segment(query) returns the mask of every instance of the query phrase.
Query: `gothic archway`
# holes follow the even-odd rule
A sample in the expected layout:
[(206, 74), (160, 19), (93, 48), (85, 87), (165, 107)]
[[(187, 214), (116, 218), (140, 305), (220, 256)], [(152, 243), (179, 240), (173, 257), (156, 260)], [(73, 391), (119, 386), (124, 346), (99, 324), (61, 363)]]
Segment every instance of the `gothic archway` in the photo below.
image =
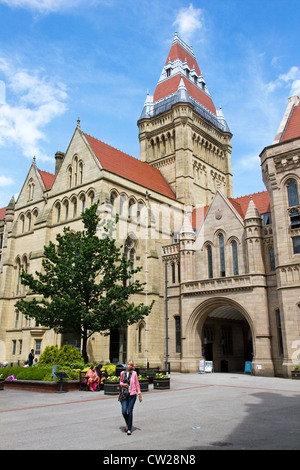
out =
[(213, 361), (215, 372), (239, 372), (244, 370), (245, 362), (253, 360), (255, 346), (254, 341), (255, 335), (252, 321), (246, 310), (239, 304), (231, 299), (221, 298), (214, 298), (205, 301), (198, 306), (192, 313), (186, 325), (185, 338), (185, 345), (184, 355), (194, 359), (195, 364), (201, 359)]

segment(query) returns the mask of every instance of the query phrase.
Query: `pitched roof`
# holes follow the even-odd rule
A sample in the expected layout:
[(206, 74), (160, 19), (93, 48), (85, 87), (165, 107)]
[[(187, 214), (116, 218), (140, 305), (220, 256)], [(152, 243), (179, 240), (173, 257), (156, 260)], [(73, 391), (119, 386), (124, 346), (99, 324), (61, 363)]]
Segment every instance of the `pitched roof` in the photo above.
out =
[(292, 110), (281, 138), (281, 142), (291, 139), (295, 138), (300, 137), (300, 108), (299, 101), (297, 104), (293, 106)]
[(159, 100), (169, 95), (178, 91), (179, 85), (182, 77), (187, 91), (189, 95), (206, 108), (214, 114), (216, 115), (216, 110), (213, 102), (210, 96), (205, 93), (198, 87), (185, 77), (179, 73), (173, 76), (166, 80), (159, 83), (156, 88), (153, 98), (154, 102)]
[(3, 207), (5, 208), (0, 208), (0, 220), (3, 220), (5, 218), (6, 212), (7, 207)]
[(39, 173), (42, 179), (45, 186), (46, 190), (50, 190), (52, 186), (55, 176), (56, 175), (46, 172), (47, 171), (38, 170)]
[[(251, 198), (260, 214), (270, 212), (270, 202), (269, 195), (268, 191), (264, 191), (236, 198), (228, 198), (228, 199), (232, 205), (242, 218), (243, 219), (245, 218)], [(208, 210), (210, 206), (205, 206), (205, 207), (194, 209), (192, 216), (192, 225), (195, 229), (199, 229)]]
[(84, 135), (103, 168), (106, 170), (132, 181), (165, 196), (175, 199), (175, 194), (172, 189), (158, 169), (123, 152), (114, 148), (107, 144), (89, 135), (84, 133)]
[(181, 44), (177, 42), (173, 42), (172, 46), (165, 64), (166, 66), (170, 61), (172, 62), (176, 60), (176, 59), (180, 59), (181, 63), (186, 61), (190, 69), (194, 68), (198, 76), (199, 75), (201, 74), (199, 67), (192, 51), (187, 48), (184, 48), (183, 42), (181, 42)]

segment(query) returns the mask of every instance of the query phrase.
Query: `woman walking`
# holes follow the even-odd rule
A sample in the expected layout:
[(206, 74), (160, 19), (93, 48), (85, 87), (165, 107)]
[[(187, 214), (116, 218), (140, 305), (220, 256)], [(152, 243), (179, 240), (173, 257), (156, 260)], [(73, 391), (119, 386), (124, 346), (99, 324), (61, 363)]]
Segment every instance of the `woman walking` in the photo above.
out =
[(127, 435), (131, 435), (132, 424), (133, 416), (133, 410), (136, 399), (137, 393), (139, 396), (139, 401), (142, 402), (142, 397), (140, 389), (140, 385), (138, 380), (137, 373), (133, 369), (134, 365), (132, 361), (128, 361), (127, 364), (126, 371), (122, 371), (120, 375), (120, 385), (122, 388), (122, 412), (124, 419), (126, 423), (125, 431), (127, 432)]

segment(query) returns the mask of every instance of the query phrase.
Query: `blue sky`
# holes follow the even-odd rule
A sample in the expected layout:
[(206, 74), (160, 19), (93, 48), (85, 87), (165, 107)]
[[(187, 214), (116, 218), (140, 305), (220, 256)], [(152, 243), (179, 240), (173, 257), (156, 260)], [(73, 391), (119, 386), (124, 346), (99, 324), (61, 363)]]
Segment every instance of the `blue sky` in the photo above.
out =
[(259, 156), (264, 147), (271, 145), (286, 108), (289, 96), (300, 93), (300, 30), (299, 26), (300, 0), (205, 0), (201, 1), (165, 0), (0, 0), (0, 207), (6, 206), (13, 194), (17, 198), (35, 155), (39, 169), (54, 173), (54, 155), (57, 150), (66, 151), (79, 117), (83, 131), (139, 159), (138, 129), (137, 125), (147, 93), (153, 94), (176, 31), (193, 49), (216, 108), (222, 105), (222, 110), (233, 135), (232, 161), (234, 197), (264, 190), (261, 174)]

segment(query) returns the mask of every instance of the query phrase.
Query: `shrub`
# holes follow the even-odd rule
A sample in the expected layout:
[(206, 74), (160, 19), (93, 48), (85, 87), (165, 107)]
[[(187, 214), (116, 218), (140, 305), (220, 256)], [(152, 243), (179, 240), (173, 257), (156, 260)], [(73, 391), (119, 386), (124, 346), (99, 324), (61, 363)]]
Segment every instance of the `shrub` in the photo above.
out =
[(56, 346), (47, 346), (44, 351), (41, 355), (39, 360), (39, 364), (49, 364), (54, 365), (70, 363), (80, 363), (84, 364), (83, 359), (80, 352), (76, 347), (65, 345), (60, 349)]

